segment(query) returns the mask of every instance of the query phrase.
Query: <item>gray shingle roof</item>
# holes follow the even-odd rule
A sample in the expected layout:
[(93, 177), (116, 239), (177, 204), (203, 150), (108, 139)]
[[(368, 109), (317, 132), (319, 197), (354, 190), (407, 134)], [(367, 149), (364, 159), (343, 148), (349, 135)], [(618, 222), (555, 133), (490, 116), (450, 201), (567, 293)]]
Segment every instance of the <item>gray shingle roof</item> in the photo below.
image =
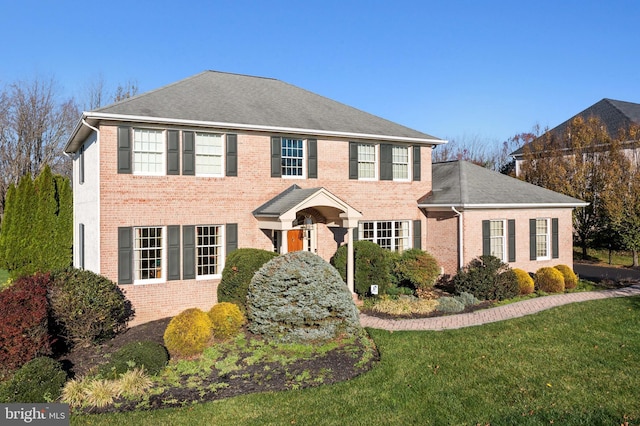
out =
[[(640, 104), (623, 101), (609, 99), (605, 98), (584, 110), (547, 132), (558, 135), (562, 135), (574, 118), (579, 117), (586, 119), (593, 117), (598, 117), (606, 127), (609, 134), (612, 138), (617, 138), (619, 129), (628, 129), (631, 124), (635, 124), (640, 125)], [(509, 155), (514, 156), (521, 156), (524, 152), (525, 145)], [(537, 139), (530, 143), (535, 144)]]
[(267, 78), (211, 71), (207, 71), (166, 86), (93, 111), (99, 113), (153, 117), (207, 122), (228, 123), (285, 128), (330, 131), (423, 139), (440, 140), (432, 136), (362, 111), (276, 79)]
[(495, 206), (506, 207), (511, 206), (515, 208), (530, 206), (561, 206), (572, 207), (586, 205), (582, 201), (496, 172), (465, 161), (452, 161), (432, 164), (433, 187), (431, 192), (418, 201), (419, 207), (453, 206), (481, 208)]
[(253, 211), (253, 215), (257, 217), (277, 217), (293, 208), (309, 197), (322, 189), (323, 188), (311, 188), (303, 189), (294, 184), (290, 187)]

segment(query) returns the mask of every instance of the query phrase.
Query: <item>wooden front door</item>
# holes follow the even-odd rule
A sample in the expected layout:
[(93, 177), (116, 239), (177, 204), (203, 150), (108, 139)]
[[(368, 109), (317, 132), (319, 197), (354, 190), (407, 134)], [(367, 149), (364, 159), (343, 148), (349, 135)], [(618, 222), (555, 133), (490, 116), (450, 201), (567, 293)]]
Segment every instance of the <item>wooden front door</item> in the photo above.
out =
[(303, 250), (303, 229), (295, 229), (287, 231), (287, 244), (288, 252), (299, 251)]

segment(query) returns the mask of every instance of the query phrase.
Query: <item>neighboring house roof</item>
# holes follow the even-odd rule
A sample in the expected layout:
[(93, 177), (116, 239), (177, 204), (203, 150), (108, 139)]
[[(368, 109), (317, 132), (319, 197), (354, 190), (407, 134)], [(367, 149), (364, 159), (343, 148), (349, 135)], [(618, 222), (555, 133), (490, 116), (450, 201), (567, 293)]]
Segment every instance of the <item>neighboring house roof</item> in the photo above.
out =
[[(598, 117), (606, 127), (609, 134), (612, 138), (616, 138), (620, 129), (628, 129), (631, 124), (640, 125), (640, 104), (610, 99), (605, 98), (572, 117), (554, 128), (548, 131), (549, 133), (561, 135), (565, 130), (576, 117), (581, 117), (585, 119), (592, 117)], [(529, 144), (525, 144), (524, 146), (510, 154), (515, 157), (521, 157), (524, 153), (524, 148)], [(532, 143), (536, 143), (535, 139)]]
[[(253, 130), (312, 135), (343, 136), (368, 139), (375, 138), (386, 140), (408, 141), (436, 145), (446, 141), (376, 116), (275, 79), (211, 71), (207, 71), (158, 89), (126, 99), (108, 106), (84, 113), (82, 118), (91, 124), (103, 119), (123, 121), (164, 123), (227, 128), (233, 130)], [(79, 122), (64, 151), (73, 153), (79, 142), (85, 138), (90, 130)]]
[(417, 202), (419, 207), (428, 209), (457, 207), (464, 208), (530, 208), (553, 207), (580, 207), (588, 204), (578, 199), (555, 192), (465, 161), (449, 161), (451, 162), (433, 163), (432, 168), (432, 191)]

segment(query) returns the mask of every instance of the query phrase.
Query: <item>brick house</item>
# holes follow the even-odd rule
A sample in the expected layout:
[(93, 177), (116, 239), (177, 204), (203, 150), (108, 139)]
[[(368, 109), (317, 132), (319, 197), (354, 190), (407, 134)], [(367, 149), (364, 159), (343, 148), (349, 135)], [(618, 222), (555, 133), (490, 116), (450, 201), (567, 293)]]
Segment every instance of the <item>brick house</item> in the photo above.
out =
[[(436, 197), (440, 166), (431, 164), (431, 148), (446, 141), (372, 115), (274, 79), (207, 71), (171, 85), (83, 114), (64, 150), (73, 157), (74, 221), (74, 266), (97, 272), (117, 282), (136, 309), (135, 324), (176, 314), (187, 307), (210, 308), (214, 303), (226, 255), (238, 247), (252, 247), (284, 253), (296, 250), (310, 250), (328, 260), (340, 246), (356, 239), (371, 240), (388, 249), (400, 251), (413, 247), (427, 249), (440, 261), (445, 273), (455, 273), (459, 264), (489, 250), (509, 261), (512, 249), (522, 253), (510, 264), (534, 270), (543, 265), (571, 264), (571, 212), (581, 201), (547, 192), (548, 199), (518, 206), (491, 204), (486, 210), (462, 201), (446, 208)], [(534, 191), (541, 189), (506, 177), (515, 187), (502, 183), (503, 191)], [(543, 218), (546, 224), (530, 242), (527, 220)], [(527, 260), (532, 244), (548, 250), (534, 261)], [(515, 224), (514, 232), (528, 237), (512, 239), (512, 219)], [(348, 275), (347, 284), (353, 292), (353, 274)], [(490, 236), (482, 235), (488, 220)], [(455, 162), (462, 171), (471, 165)], [(500, 235), (498, 220), (504, 223)]]

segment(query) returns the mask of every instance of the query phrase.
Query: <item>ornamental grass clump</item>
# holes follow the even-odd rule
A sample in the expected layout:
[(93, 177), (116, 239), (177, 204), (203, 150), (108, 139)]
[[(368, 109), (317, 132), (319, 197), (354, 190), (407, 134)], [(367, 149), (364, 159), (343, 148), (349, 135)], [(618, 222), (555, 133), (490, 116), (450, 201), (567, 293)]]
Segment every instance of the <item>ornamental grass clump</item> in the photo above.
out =
[(225, 340), (239, 333), (246, 321), (245, 317), (238, 306), (235, 303), (223, 302), (215, 305), (209, 310), (208, 315), (211, 320), (214, 338)]
[(515, 273), (518, 284), (519, 290), (519, 295), (525, 295), (533, 293), (534, 289), (534, 282), (533, 278), (529, 274), (529, 273), (523, 270), (518, 268), (514, 268), (513, 271)]
[(212, 327), (211, 320), (207, 314), (198, 308), (191, 308), (184, 311), (172, 318), (167, 327), (164, 334), (164, 339), (165, 345), (171, 357), (180, 358), (188, 358), (200, 355), (210, 343), (212, 338)]
[(572, 289), (576, 287), (578, 282), (578, 278), (574, 271), (566, 265), (563, 264), (555, 266), (555, 269), (559, 270), (562, 274), (564, 279), (565, 290)]
[(248, 328), (252, 333), (263, 335), (284, 342), (330, 341), (342, 335), (359, 335), (362, 330), (360, 325), (358, 311), (353, 301), (351, 294), (336, 269), (317, 255), (304, 251), (297, 251), (274, 258), (262, 267), (254, 276), (249, 287), (247, 297), (247, 317), (249, 321)]
[(563, 274), (557, 269), (553, 267), (544, 267), (537, 270), (535, 274), (535, 285), (538, 290), (548, 293), (557, 293), (565, 291), (565, 286)]

